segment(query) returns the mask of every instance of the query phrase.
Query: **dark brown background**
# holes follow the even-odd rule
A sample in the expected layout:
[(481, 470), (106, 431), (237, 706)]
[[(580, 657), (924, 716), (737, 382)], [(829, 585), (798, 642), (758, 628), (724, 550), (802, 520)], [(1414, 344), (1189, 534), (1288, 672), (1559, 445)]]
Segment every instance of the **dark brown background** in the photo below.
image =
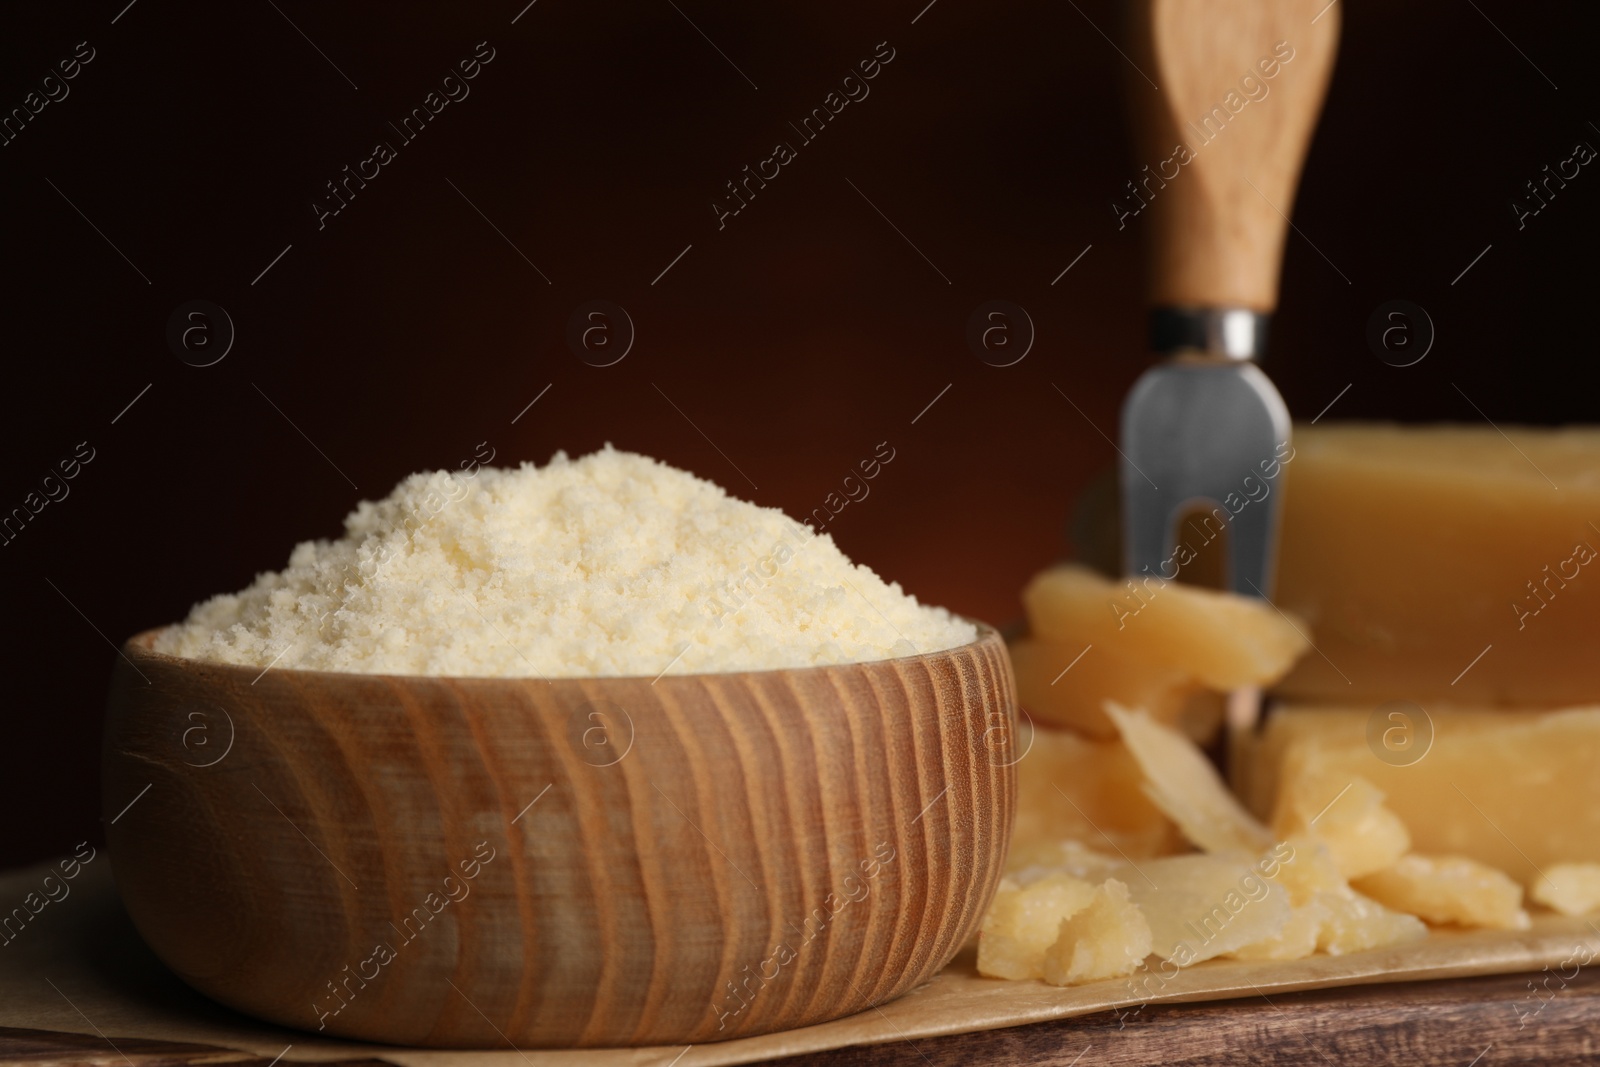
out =
[[(1013, 616), (1025, 577), (1063, 552), (1073, 498), (1111, 459), (1118, 401), (1144, 363), (1137, 220), (1119, 233), (1109, 203), (1132, 174), (1118, 96), (1127, 65), (1095, 27), (1116, 33), (1113, 5), (939, 1), (912, 24), (924, 2), (757, 7), (718, 0), (600, 4), (540, 0), (511, 26), (522, 3), (340, 7), (285, 0), (216, 5), (164, 0), (114, 1), (8, 10), (0, 40), (0, 106), (9, 109), (82, 39), (98, 56), (0, 157), (6, 358), (0, 511), (19, 505), (48, 465), (87, 439), (98, 457), (0, 555), (5, 615), (0, 760), (0, 865), (60, 853), (98, 832), (97, 744), (113, 640), (181, 616), (194, 601), (282, 565), (296, 540), (336, 534), (345, 511), (413, 470), (456, 465), (487, 439), (504, 463), (593, 450), (607, 440), (690, 469), (760, 503), (807, 513), (881, 440), (898, 458), (831, 527), (845, 550), (928, 600), (998, 622)], [(1478, 419), (1452, 381), (1498, 422), (1592, 420), (1588, 388), (1600, 176), (1586, 170), (1520, 233), (1507, 206), (1521, 185), (1583, 138), (1597, 145), (1592, 11), (1489, 0), (1392, 4), (1347, 0), (1342, 58), (1295, 213), (1270, 367), (1296, 416), (1309, 419), (1351, 382), (1330, 417)], [(497, 58), (349, 207), (319, 232), (309, 202), (485, 38)], [(719, 233), (709, 203), (882, 40), (898, 55), (826, 132)], [(973, 307), (996, 296), (1024, 305), (1037, 325), (1038, 343), (1020, 365), (997, 370), (973, 357), (962, 334)], [(623, 363), (599, 370), (573, 357), (562, 336), (573, 307), (597, 297), (626, 306), (639, 338)], [(1372, 309), (1396, 297), (1427, 307), (1439, 334), (1429, 358), (1405, 370), (1381, 364), (1363, 340)], [(198, 297), (228, 309), (238, 340), (221, 364), (198, 370), (175, 359), (163, 336), (172, 309)], [(549, 284), (446, 183), (451, 180), (554, 282)], [(910, 248), (849, 183), (854, 182), (938, 268)], [(65, 194), (138, 268), (131, 267), (60, 195)], [(688, 23), (690, 17), (755, 84), (756, 89)], [(548, 383), (552, 388), (514, 427), (510, 420)], [(154, 386), (115, 426), (110, 422), (148, 382)], [(250, 282), (290, 242), (294, 247), (254, 287)], [(1494, 246), (1455, 287), (1450, 282), (1489, 243)]]

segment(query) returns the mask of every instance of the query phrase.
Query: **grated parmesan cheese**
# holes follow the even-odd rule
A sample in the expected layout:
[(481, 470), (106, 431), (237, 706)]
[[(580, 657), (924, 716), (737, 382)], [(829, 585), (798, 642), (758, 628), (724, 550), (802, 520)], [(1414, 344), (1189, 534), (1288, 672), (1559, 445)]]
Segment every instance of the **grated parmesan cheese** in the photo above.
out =
[(208, 599), (157, 638), (155, 650), (184, 657), (249, 666), (368, 673), (509, 677), (629, 676), (787, 668), (882, 659), (951, 648), (975, 640), (976, 627), (940, 608), (925, 605), (846, 557), (826, 534), (820, 536), (776, 510), (736, 499), (714, 484), (641, 455), (606, 448), (575, 460), (557, 452), (548, 465), (412, 474), (381, 502), (364, 501), (346, 518), (343, 538), (300, 543), (283, 572), (261, 574), (247, 590)]

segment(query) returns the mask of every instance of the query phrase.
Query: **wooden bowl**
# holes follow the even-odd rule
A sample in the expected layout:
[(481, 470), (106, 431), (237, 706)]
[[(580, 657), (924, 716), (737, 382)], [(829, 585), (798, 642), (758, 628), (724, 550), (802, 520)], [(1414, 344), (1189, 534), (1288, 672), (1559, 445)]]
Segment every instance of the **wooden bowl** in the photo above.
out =
[(245, 668), (179, 659), (151, 651), (154, 630), (129, 640), (113, 683), (104, 746), (104, 806), (113, 869), (129, 915), (153, 950), (193, 988), (241, 1011), (282, 1024), (360, 1039), (424, 1046), (593, 1046), (703, 1042), (798, 1027), (864, 1010), (908, 991), (940, 971), (977, 927), (1001, 875), (1015, 809), (1015, 686), (1000, 636), (986, 627), (974, 643), (944, 652), (835, 667), (645, 678), (559, 679), (409, 677)]

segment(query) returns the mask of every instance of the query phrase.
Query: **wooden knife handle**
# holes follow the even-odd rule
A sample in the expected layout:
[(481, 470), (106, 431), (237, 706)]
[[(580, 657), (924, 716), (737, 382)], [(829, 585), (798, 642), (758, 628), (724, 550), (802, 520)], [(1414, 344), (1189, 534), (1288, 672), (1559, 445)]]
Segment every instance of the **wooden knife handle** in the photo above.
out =
[(1324, 0), (1132, 0), (1127, 4), (1129, 56), (1140, 73), (1128, 72), (1139, 167), (1116, 210), (1124, 226), (1143, 226), (1151, 246), (1151, 298), (1154, 306), (1237, 307), (1267, 313), (1276, 305), (1283, 247), (1300, 171), (1331, 75), (1339, 31), (1340, 8)]

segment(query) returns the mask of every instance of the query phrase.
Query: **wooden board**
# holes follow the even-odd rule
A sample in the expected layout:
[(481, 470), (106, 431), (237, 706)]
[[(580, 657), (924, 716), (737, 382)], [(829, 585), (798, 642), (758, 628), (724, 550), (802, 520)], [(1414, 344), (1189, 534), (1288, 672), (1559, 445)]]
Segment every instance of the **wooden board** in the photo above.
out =
[[(1574, 1062), (1595, 1058), (1595, 1033), (1600, 1030), (1600, 984), (1586, 974), (1559, 990), (1525, 1027), (1521, 1021), (1528, 1009), (1528, 975), (1506, 975), (1405, 984), (1338, 988), (1272, 996), (1270, 1004), (1249, 1000), (1150, 1007), (1139, 1027), (1124, 1028), (1109, 1014), (928, 1039), (898, 1041), (868, 1049), (849, 1047), (767, 1062), (789, 1067), (844, 1067), (869, 1057), (874, 1067), (964, 1067), (975, 1063), (1000, 1067), (1114, 1067), (1150, 1064), (1231, 1067), (1244, 1057), (1257, 1064), (1336, 1064), (1407, 1063), (1419, 1067)], [(0, 1062), (27, 1064), (71, 1062), (86, 1067), (187, 1067), (204, 1063), (249, 1067), (271, 1067), (271, 1058), (204, 1045), (0, 1028)], [(342, 1067), (385, 1067), (394, 1061), (372, 1058), (311, 1061)]]
[[(1059, 990), (1037, 982), (1008, 983), (979, 978), (966, 952), (935, 979), (903, 998), (847, 1019), (772, 1035), (692, 1047), (519, 1052), (421, 1050), (332, 1040), (249, 1019), (200, 997), (162, 967), (139, 939), (122, 911), (105, 865), (89, 864), (79, 876), (69, 897), (48, 907), (0, 952), (0, 1023), (3, 1027), (220, 1047), (285, 1062), (381, 1061), (405, 1067), (525, 1067), (531, 1059), (541, 1067), (705, 1067), (803, 1056), (825, 1064), (844, 1063), (852, 1046), (872, 1045), (875, 1063), (1026, 1062), (1069, 1063), (1057, 1055), (1099, 1041), (1128, 1059), (1094, 1062), (1223, 1062), (1246, 1046), (1305, 1061), (1308, 1038), (1319, 1051), (1366, 1062), (1397, 1058), (1373, 1053), (1390, 1028), (1415, 1028), (1419, 1047), (1451, 1050), (1448, 1060), (1465, 1064), (1473, 1057), (1454, 1054), (1470, 1042), (1527, 1041), (1527, 1048), (1574, 1050), (1595, 1032), (1596, 1010), (1586, 991), (1591, 978), (1569, 960), (1600, 957), (1600, 929), (1588, 920), (1541, 916), (1531, 931), (1436, 933), (1426, 942), (1404, 948), (1291, 962), (1211, 961), (1179, 974), (1152, 1004), (1120, 1018), (1106, 1009), (1134, 1003), (1122, 982)], [(45, 871), (39, 867), (0, 877), (0, 901), (20, 900)], [(1514, 975), (1491, 984), (1459, 981), (1476, 975)], [(1454, 979), (1438, 985), (1400, 983), (1432, 978)], [(1586, 1006), (1575, 1025), (1570, 1006), (1581, 1000)], [(53, 1039), (36, 1034), (15, 1039), (36, 1042)], [(1228, 1002), (1176, 1007), (1173, 1002)], [(1432, 1062), (1406, 1052), (1409, 1062)]]

